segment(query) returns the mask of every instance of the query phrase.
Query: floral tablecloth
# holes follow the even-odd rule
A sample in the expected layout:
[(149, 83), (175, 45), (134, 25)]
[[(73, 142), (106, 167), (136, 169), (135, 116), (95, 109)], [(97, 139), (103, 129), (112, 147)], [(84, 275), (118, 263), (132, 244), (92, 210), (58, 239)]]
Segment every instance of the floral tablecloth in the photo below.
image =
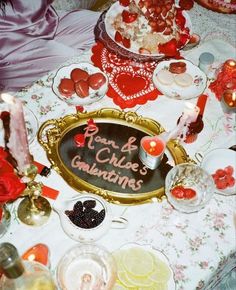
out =
[[(108, 250), (113, 251), (128, 242), (137, 242), (141, 244), (149, 244), (167, 255), (175, 276), (176, 290), (209, 289), (217, 289), (218, 282), (222, 278), (236, 266), (236, 239), (235, 235), (236, 223), (236, 196), (222, 196), (215, 194), (209, 204), (203, 209), (196, 213), (190, 214), (184, 214), (177, 211), (165, 200), (161, 202), (154, 201), (148, 204), (132, 206), (120, 206), (111, 204), (112, 211), (115, 216), (124, 216), (129, 222), (127, 229), (112, 229), (101, 239), (97, 243), (105, 246)], [(58, 262), (67, 249), (76, 244), (62, 230), (58, 216), (53, 211), (47, 224), (40, 227), (29, 227), (19, 222), (16, 214), (18, 201), (11, 205), (12, 221), (10, 229), (1, 241), (8, 241), (14, 243), (21, 253), (33, 245), (40, 242), (47, 244), (50, 250), (51, 270), (55, 271)], [(235, 144), (235, 115), (223, 114), (219, 103), (210, 91), (206, 89), (209, 98), (205, 109), (204, 118), (205, 126), (195, 143), (183, 145), (193, 159), (196, 152), (206, 153), (215, 148), (227, 148)], [(69, 106), (55, 96), (51, 88), (55, 71), (53, 71), (34, 84), (34, 85), (18, 94), (26, 104), (36, 115), (40, 124), (49, 119), (56, 118), (75, 112), (75, 107)], [(155, 119), (162, 124), (166, 130), (172, 129), (183, 110), (184, 101), (170, 99), (165, 96), (160, 96), (155, 100), (149, 101), (143, 106), (138, 105), (131, 109), (143, 116)], [(200, 53), (204, 51), (209, 51), (213, 53), (216, 59), (215, 66), (227, 59), (235, 56), (235, 49), (232, 45), (232, 41), (223, 41), (220, 37), (210, 36), (210, 26), (208, 32), (204, 30), (205, 38), (201, 45), (190, 51), (184, 53), (184, 57), (197, 64)], [(53, 170), (50, 176), (41, 178), (43, 183), (60, 191), (59, 195), (57, 200), (63, 200), (73, 196), (76, 192)], [(43, 149), (35, 139), (30, 148), (35, 160), (50, 166)], [(105, 97), (98, 102), (84, 108), (88, 111), (106, 107), (119, 108), (113, 102), (111, 98)], [(91, 61), (91, 51), (87, 51), (82, 55), (67, 62)], [(206, 27), (203, 8), (198, 6), (192, 13), (193, 18), (201, 13), (203, 26)], [(231, 32), (226, 30), (229, 35), (228, 39), (232, 38)], [(203, 27), (198, 23), (197, 30)], [(219, 19), (217, 14), (214, 19)], [(195, 99), (190, 101), (196, 103)], [(49, 200), (53, 204), (54, 200)], [(208, 10), (205, 17), (209, 14)]]

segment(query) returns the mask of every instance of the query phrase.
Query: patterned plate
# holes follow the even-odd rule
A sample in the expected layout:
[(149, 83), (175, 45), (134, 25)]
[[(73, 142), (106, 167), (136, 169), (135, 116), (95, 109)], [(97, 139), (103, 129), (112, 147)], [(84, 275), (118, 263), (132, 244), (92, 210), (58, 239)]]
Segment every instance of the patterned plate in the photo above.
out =
[(177, 60), (173, 59), (166, 61), (162, 61), (159, 63), (154, 71), (153, 76), (153, 81), (158, 90), (163, 94), (171, 98), (185, 100), (194, 98), (202, 94), (204, 91), (206, 87), (207, 83), (207, 78), (204, 72), (203, 72), (195, 65), (189, 61), (185, 60), (180, 61), (186, 63), (186, 73), (190, 74), (192, 76), (193, 80), (192, 84), (190, 86), (184, 87), (177, 85), (175, 82), (170, 85), (165, 85), (158, 80), (157, 75), (158, 74), (160, 70), (165, 69), (163, 70), (168, 70), (170, 63), (175, 62)]

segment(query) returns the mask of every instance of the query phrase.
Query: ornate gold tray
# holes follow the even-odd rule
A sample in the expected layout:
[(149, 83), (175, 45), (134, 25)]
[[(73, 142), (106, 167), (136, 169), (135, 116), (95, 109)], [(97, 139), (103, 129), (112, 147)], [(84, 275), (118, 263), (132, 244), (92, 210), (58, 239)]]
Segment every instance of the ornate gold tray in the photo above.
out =
[[(160, 199), (164, 196), (164, 188), (165, 176), (172, 167), (171, 165), (187, 162), (190, 160), (184, 149), (177, 141), (173, 140), (168, 142), (166, 152), (160, 166), (155, 170), (151, 170), (146, 168), (139, 159), (138, 154), (140, 141), (143, 136), (150, 135), (158, 135), (164, 131), (163, 127), (157, 122), (151, 119), (141, 117), (133, 112), (125, 112), (114, 109), (105, 108), (97, 111), (73, 114), (57, 119), (49, 120), (42, 124), (38, 132), (38, 141), (46, 151), (47, 156), (53, 167), (65, 180), (69, 185), (79, 191), (93, 192), (114, 203), (133, 204), (149, 201), (155, 198)], [(85, 134), (85, 147), (76, 147), (74, 140), (75, 134)], [(87, 122), (89, 119), (93, 119), (97, 127), (97, 131), (89, 132)]]

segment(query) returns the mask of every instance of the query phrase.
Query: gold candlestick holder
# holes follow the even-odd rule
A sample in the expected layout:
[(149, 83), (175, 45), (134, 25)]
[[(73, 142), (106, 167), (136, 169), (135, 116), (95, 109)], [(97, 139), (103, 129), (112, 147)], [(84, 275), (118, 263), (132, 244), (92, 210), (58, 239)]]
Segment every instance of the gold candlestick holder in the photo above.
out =
[(37, 174), (37, 167), (32, 164), (25, 172), (24, 176), (27, 180), (27, 186), (23, 193), (24, 199), (20, 203), (17, 210), (18, 217), (20, 221), (28, 225), (33, 226), (40, 226), (46, 223), (51, 213), (51, 206), (47, 199), (41, 196), (43, 183), (35, 181)]

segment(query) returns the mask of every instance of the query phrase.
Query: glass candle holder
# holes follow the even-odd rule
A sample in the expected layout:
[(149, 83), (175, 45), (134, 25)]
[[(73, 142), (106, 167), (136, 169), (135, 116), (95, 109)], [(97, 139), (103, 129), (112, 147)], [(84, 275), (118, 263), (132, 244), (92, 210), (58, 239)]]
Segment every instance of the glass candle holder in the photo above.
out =
[(223, 112), (228, 114), (232, 113), (236, 113), (236, 91), (234, 90), (227, 90), (223, 92), (223, 95), (221, 99), (221, 105)]

